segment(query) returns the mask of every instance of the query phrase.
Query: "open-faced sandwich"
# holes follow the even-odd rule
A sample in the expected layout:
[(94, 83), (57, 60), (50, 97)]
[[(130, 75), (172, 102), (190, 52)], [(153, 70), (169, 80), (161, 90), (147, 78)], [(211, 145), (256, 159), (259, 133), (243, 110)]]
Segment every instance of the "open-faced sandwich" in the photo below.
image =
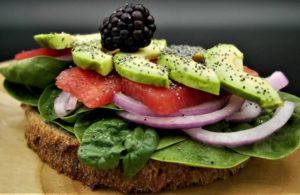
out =
[(37, 153), (42, 160), (58, 171), (93, 188), (106, 187), (124, 192), (156, 192), (168, 189), (175, 189), (188, 186), (209, 184), (218, 179), (224, 179), (240, 170), (250, 158), (281, 159), (295, 151), (300, 146), (300, 98), (279, 91), (289, 83), (283, 72), (277, 71), (265, 78), (260, 77), (258, 73), (243, 65), (243, 53), (233, 44), (220, 44), (206, 50), (198, 46), (176, 45), (168, 45), (165, 39), (152, 39), (156, 29), (154, 18), (142, 4), (127, 4), (117, 10), (100, 25), (100, 33), (81, 35), (62, 33), (39, 34), (33, 37), (42, 47), (17, 54), (14, 61), (8, 67), (0, 67), (0, 73), (5, 77), (4, 86), (8, 94), (20, 101), (25, 112), (28, 122), (25, 134), (29, 147)]

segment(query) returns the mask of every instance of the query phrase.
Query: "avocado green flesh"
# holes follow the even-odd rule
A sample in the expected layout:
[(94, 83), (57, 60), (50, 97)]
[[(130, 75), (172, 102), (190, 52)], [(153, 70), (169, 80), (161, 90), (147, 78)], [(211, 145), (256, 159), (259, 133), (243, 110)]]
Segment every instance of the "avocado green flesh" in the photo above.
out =
[(277, 92), (272, 88), (270, 84), (263, 79), (259, 77), (255, 77), (241, 70), (239, 65), (241, 60), (243, 59), (243, 54), (232, 45), (226, 44), (221, 44), (210, 49), (204, 54), (206, 65), (214, 70), (219, 78), (220, 79), (222, 88), (232, 93), (253, 101), (257, 102), (264, 108), (270, 107), (274, 107), (283, 104)]
[(56, 49), (58, 50), (62, 49), (71, 48), (75, 45), (91, 42), (97, 42), (97, 44), (101, 45), (101, 35), (100, 33), (86, 34), (81, 34), (73, 35), (66, 33), (62, 32), (63, 33), (60, 33), (38, 34), (34, 36), (34, 38), (37, 43), (43, 47), (48, 48)]
[(51, 33), (47, 34), (39, 34), (34, 36), (35, 41), (40, 45), (43, 47), (48, 48), (56, 49), (58, 50), (62, 49), (71, 48), (76, 39), (71, 35), (66, 33)]
[(121, 76), (133, 81), (140, 83), (157, 86), (160, 87), (164, 87), (168, 88), (170, 84), (168, 76), (168, 72), (165, 67), (157, 65), (158, 64), (153, 63), (146, 59), (145, 58), (136, 56), (123, 54), (124, 53), (119, 53), (114, 56), (114, 61), (115, 69)]
[(80, 67), (84, 69), (90, 69), (94, 70), (100, 74), (104, 76), (108, 75), (112, 70), (113, 68), (113, 58), (112, 56), (101, 51), (101, 47), (100, 43), (98, 43), (90, 41), (91, 42), (76, 45), (72, 50), (72, 57), (75, 64)]
[(93, 42), (97, 43), (97, 44), (101, 45), (101, 34), (99, 33), (95, 33), (91, 34), (83, 34), (73, 35), (75, 39), (75, 45), (84, 43)]
[(131, 53), (125, 53), (123, 54), (129, 55), (133, 55), (143, 57), (150, 60), (157, 59), (157, 58), (160, 54), (163, 49), (167, 46), (167, 43), (165, 39), (152, 39), (150, 44), (147, 46), (143, 48), (140, 48), (137, 52)]
[(219, 95), (220, 87), (220, 81), (215, 72), (211, 69), (201, 64), (196, 62), (191, 59), (177, 56), (170, 54), (171, 55), (165, 54), (167, 55), (160, 55), (159, 59), (158, 59), (157, 63), (164, 66), (167, 66), (169, 70), (169, 74), (170, 78), (174, 80), (187, 86), (214, 94)]

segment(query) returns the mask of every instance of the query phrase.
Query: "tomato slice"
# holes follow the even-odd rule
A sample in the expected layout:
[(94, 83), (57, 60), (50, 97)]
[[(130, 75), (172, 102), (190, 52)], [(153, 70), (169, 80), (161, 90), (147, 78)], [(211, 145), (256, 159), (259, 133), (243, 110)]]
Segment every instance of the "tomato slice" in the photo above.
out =
[(180, 109), (183, 108), (200, 104), (201, 103), (217, 98), (218, 96), (204, 92), (199, 90), (193, 89), (177, 83), (172, 83), (171, 87), (169, 88), (158, 87), (142, 84), (135, 82), (122, 78), (122, 89), (124, 93), (133, 98), (140, 101), (146, 105), (155, 112), (160, 115), (166, 115), (174, 113)]
[(48, 56), (55, 57), (67, 55), (71, 55), (71, 50), (70, 48), (61, 50), (57, 50), (48, 48), (37, 48), (39, 49), (35, 49), (27, 51), (22, 52), (15, 55), (15, 60), (20, 60), (37, 56)]
[(258, 72), (257, 72), (254, 70), (246, 66), (245, 65), (243, 71), (253, 76), (259, 77), (257, 76), (259, 76)]
[(74, 96), (77, 97), (78, 101), (83, 103), (86, 107), (91, 108), (95, 108), (100, 107), (109, 103), (112, 102), (113, 96), (115, 92), (121, 91), (121, 80), (119, 76), (114, 74), (107, 76), (102, 76), (94, 71), (90, 70), (84, 70), (78, 67), (74, 67), (63, 71), (59, 75), (56, 80), (56, 86), (66, 92), (68, 92)]

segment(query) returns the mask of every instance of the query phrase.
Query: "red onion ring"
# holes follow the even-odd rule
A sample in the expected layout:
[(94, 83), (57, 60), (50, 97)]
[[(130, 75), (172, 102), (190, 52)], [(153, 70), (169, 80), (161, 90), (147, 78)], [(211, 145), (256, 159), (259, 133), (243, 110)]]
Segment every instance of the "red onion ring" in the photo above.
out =
[(201, 115), (186, 116), (168, 117), (143, 116), (130, 113), (125, 111), (121, 112), (117, 112), (119, 116), (125, 119), (139, 124), (143, 124), (149, 126), (164, 129), (170, 129), (189, 128), (200, 127), (206, 125), (212, 124), (220, 121), (240, 109), (244, 101), (243, 99), (237, 96), (232, 95), (229, 100), (229, 103), (223, 108), (214, 112), (209, 113)]
[(147, 107), (147, 106), (140, 102), (120, 92), (115, 94), (114, 93), (113, 102), (114, 104), (120, 108), (128, 112), (141, 115), (150, 116), (157, 116), (157, 114)]
[(284, 74), (283, 72), (279, 71), (275, 71), (275, 72), (270, 75), (270, 76), (265, 78), (266, 81), (276, 90), (280, 90), (285, 87), (289, 84), (289, 80), (287, 78)]
[(224, 106), (228, 101), (230, 96), (226, 96), (228, 95), (225, 96), (218, 99), (213, 100), (194, 106), (181, 109), (176, 112), (176, 113), (168, 115), (169, 116), (184, 116), (199, 115), (208, 113), (216, 111)]
[(65, 103), (65, 108), (68, 112), (69, 111), (76, 109), (77, 105), (77, 98), (74, 96), (70, 94), (69, 99), (68, 97), (66, 104)]
[(262, 110), (260, 106), (256, 103), (246, 100), (242, 106), (240, 110), (241, 111), (236, 112), (229, 116), (225, 118), (225, 121), (232, 122), (249, 122), (253, 120), (259, 116)]
[[(152, 110), (142, 103), (120, 92), (115, 94), (113, 99), (113, 103), (120, 108), (124, 109), (126, 111), (135, 114), (146, 116), (159, 116), (158, 114), (152, 111)], [(164, 117), (169, 116), (183, 116), (198, 115), (207, 113), (215, 111), (221, 108), (228, 102), (229, 96), (224, 96), (224, 97), (214, 100), (200, 104), (199, 105), (181, 109), (176, 112), (176, 113), (168, 115), (164, 115)]]
[(54, 102), (54, 111), (57, 116), (60, 117), (66, 116), (69, 112), (75, 109), (77, 105), (77, 98), (73, 96), (69, 93), (62, 91), (56, 98)]
[(220, 146), (235, 147), (254, 143), (262, 140), (278, 130), (285, 125), (292, 115), (295, 108), (295, 104), (293, 102), (285, 101), (283, 106), (279, 107), (276, 111), (272, 118), (268, 121), (256, 127), (240, 131), (234, 132), (216, 132), (208, 131), (200, 127), (200, 128), (185, 129), (183, 131), (196, 140), (210, 145)]

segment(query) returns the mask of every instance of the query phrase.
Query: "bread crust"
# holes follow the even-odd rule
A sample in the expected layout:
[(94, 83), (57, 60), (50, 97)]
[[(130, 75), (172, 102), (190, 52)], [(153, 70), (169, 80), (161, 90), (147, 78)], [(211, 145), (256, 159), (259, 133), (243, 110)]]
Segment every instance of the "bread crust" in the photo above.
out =
[(25, 112), (26, 117), (28, 121), (28, 125), (25, 131), (25, 136), (29, 147), (38, 154), (41, 160), (57, 171), (66, 175), (75, 180), (78, 180), (92, 188), (103, 187), (117, 190), (126, 193), (149, 192), (156, 192), (164, 190), (173, 190), (184, 187), (195, 185), (206, 185), (211, 183), (217, 179), (224, 179), (238, 172), (245, 164), (245, 162), (231, 169), (223, 169), (201, 168), (191, 167), (174, 163), (169, 163), (153, 160), (149, 160), (147, 164), (136, 176), (131, 179), (126, 181), (122, 180), (122, 168), (119, 166), (118, 168), (111, 170), (97, 170), (86, 165), (80, 162), (77, 157), (77, 151), (79, 147), (79, 143), (75, 136), (54, 125), (44, 122), (35, 109), (28, 106), (22, 106)]

